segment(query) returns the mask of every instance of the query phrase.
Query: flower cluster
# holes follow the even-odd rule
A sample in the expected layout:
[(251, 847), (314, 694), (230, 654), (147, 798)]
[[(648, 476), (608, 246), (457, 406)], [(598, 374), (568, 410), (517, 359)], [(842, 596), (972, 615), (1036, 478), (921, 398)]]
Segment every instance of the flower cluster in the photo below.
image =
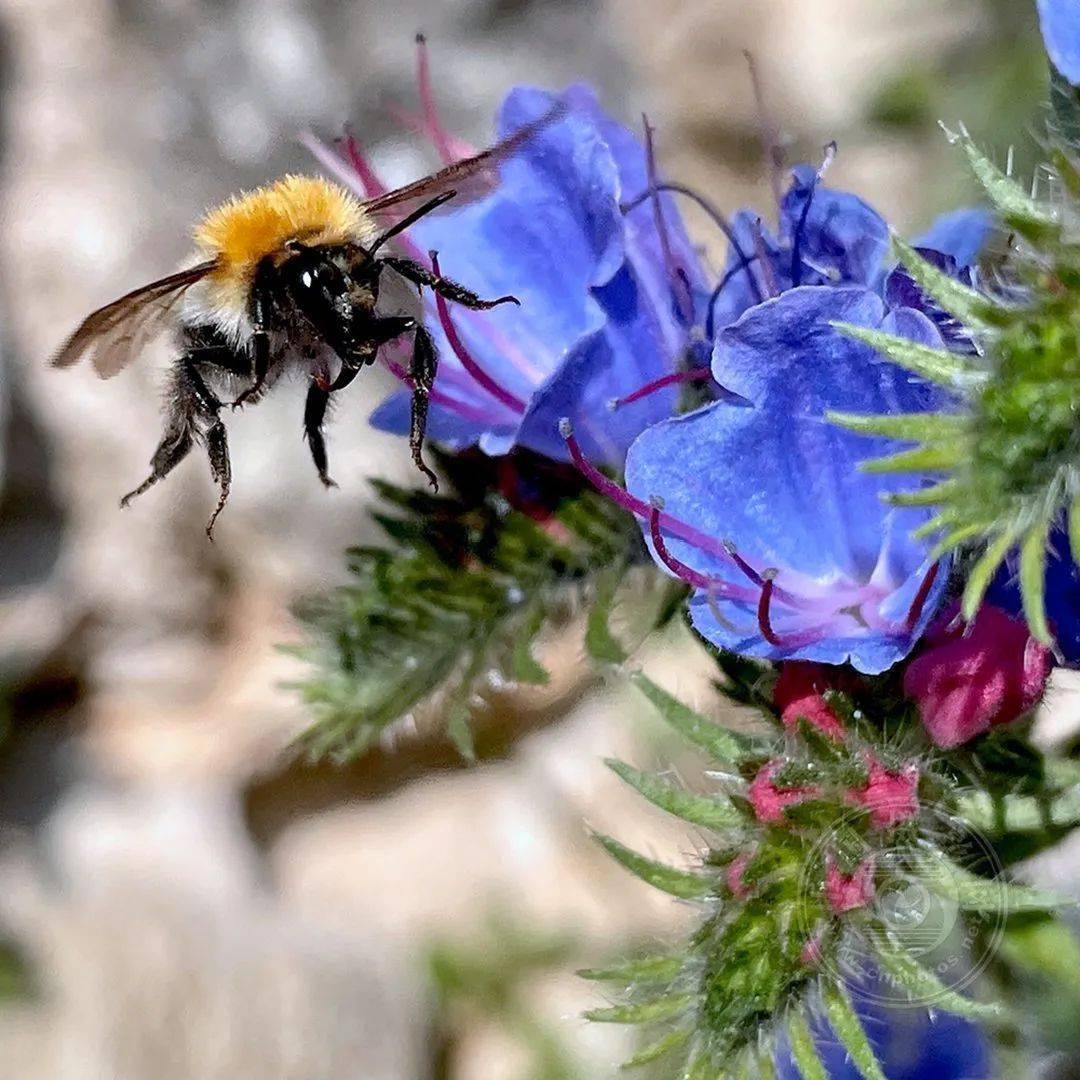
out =
[[(410, 573), (379, 555), (384, 601), (411, 614), (396, 624), (405, 647), (418, 626), (410, 612), (438, 609), (428, 586), (443, 534), (469, 538), (467, 569), (451, 567), (462, 593), (423, 637), (445, 648), (441, 671), (467, 670), (465, 701), (482, 674), (479, 649), (461, 663), (459, 640), (515, 642), (498, 673), (537, 683), (547, 677), (528, 648), (548, 620), (555, 583), (589, 599), (586, 646), (597, 661), (620, 664), (629, 654), (606, 623), (623, 577), (657, 584), (666, 613), (679, 606), (716, 663), (723, 693), (766, 712), (773, 736), (758, 741), (734, 736), (638, 681), (677, 728), (723, 763), (722, 791), (698, 796), (615, 762), (616, 772), (657, 805), (717, 837), (693, 872), (659, 865), (603, 837), (607, 850), (647, 882), (707, 906), (701, 930), (682, 954), (613, 970), (633, 1000), (592, 1014), (594, 1019), (674, 1025), (638, 1062), (681, 1048), (688, 1077), (711, 1074), (732, 1055), (764, 1068), (776, 1048), (757, 1033), (786, 1015), (791, 1054), (805, 1075), (821, 1075), (811, 1023), (815, 1002), (864, 1077), (881, 1075), (847, 990), (860, 976), (840, 963), (852, 948), (914, 996), (968, 1017), (991, 1014), (926, 969), (890, 917), (888, 892), (905, 873), (935, 893), (934, 865), (947, 865), (959, 911), (987, 912), (994, 867), (958, 868), (940, 845), (936, 818), (1001, 830), (1052, 830), (1080, 819), (1075, 770), (1049, 767), (1025, 738), (1024, 720), (1043, 699), (1053, 663), (1080, 664), (1080, 541), (1080, 362), (1080, 251), (1073, 240), (1075, 213), (1036, 204), (961, 139), (994, 209), (957, 209), (905, 244), (865, 200), (826, 183), (836, 153), (786, 172), (773, 214), (742, 210), (728, 218), (697, 193), (659, 175), (648, 124), (641, 138), (608, 116), (588, 89), (511, 91), (499, 115), (500, 138), (548, 115), (555, 117), (500, 164), (500, 182), (452, 212), (419, 219), (402, 240), (413, 257), (485, 294), (517, 296), (521, 306), (469, 312), (423, 296), (440, 357), (428, 434), (474, 473), (449, 524), (430, 503), (432, 534), (395, 522), (410, 546)], [(1057, 80), (1080, 80), (1080, 26), (1074, 4), (1038, 3)], [(700, 204), (729, 240), (724, 265), (711, 269), (680, 220), (679, 198)], [(324, 163), (362, 194), (382, 188), (361, 149), (349, 139), (338, 152), (315, 146)], [(439, 123), (422, 54), (420, 129), (447, 163), (471, 152)], [(979, 263), (1000, 219), (1017, 231), (1024, 249), (983, 277)], [(483, 562), (491, 595), (483, 636), (467, 602), (474, 562)], [(407, 431), (407, 394), (383, 401), (371, 421), (387, 431)], [(1075, 145), (1054, 161), (1063, 188), (1080, 191)], [(526, 565), (542, 550), (549, 570), (539, 586)], [(1003, 765), (1015, 748), (1029, 766), (1020, 779)], [(1040, 912), (1047, 904), (1028, 891), (1008, 894)], [(987, 788), (964, 794), (965, 777)]]

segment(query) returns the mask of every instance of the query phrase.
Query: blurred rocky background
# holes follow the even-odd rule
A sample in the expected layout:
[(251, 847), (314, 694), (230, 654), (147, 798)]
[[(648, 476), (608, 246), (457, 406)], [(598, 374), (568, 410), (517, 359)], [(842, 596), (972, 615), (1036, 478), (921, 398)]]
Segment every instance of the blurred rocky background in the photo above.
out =
[[(162, 350), (108, 384), (82, 369), (60, 374), (45, 362), (82, 314), (134, 286), (169, 271), (185, 253), (190, 222), (229, 192), (311, 164), (294, 136), (306, 127), (331, 136), (350, 121), (392, 182), (423, 173), (433, 162), (393, 118), (394, 105), (413, 105), (413, 32), (427, 32), (443, 114), (450, 128), (483, 143), (500, 97), (514, 83), (594, 82), (610, 109), (632, 124), (648, 109), (666, 171), (729, 207), (770, 200), (758, 136), (763, 123), (742, 52), (757, 57), (768, 114), (809, 158), (832, 138), (841, 146), (832, 182), (861, 191), (907, 232), (965, 196), (965, 173), (935, 124), (961, 120), (986, 143), (1014, 139), (1025, 162), (1044, 78), (1029, 5), (985, 0), (605, 0), (398, 0), (0, 0), (0, 969), (0, 1075), (33, 1080), (162, 1080), (221, 1077), (506, 1080), (607, 1077), (626, 1050), (619, 1034), (587, 1027), (577, 1016), (594, 999), (569, 972), (640, 940), (677, 931), (683, 910), (626, 876), (588, 840), (583, 821), (648, 851), (691, 851), (695, 840), (640, 808), (600, 764), (607, 754), (654, 765), (660, 733), (626, 694), (578, 680), (574, 642), (565, 646), (565, 683), (543, 700), (503, 699), (485, 722), (499, 731), (497, 754), (467, 769), (441, 740), (419, 733), (345, 768), (307, 767), (285, 752), (306, 718), (286, 687), (295, 664), (274, 647), (298, 638), (290, 606), (344, 581), (343, 547), (366, 540), (367, 475), (411, 481), (404, 444), (370, 431), (365, 416), (386, 387), (374, 371), (337, 410), (330, 439), (338, 492), (318, 486), (300, 436), (301, 387), (286, 387), (232, 420), (235, 491), (210, 546), (202, 530), (213, 495), (197, 455), (122, 515), (116, 498), (141, 478), (158, 434)], [(691, 681), (692, 642), (677, 634), (649, 662), (671, 688), (709, 709), (709, 686)], [(695, 220), (703, 244), (721, 254), (705, 223)]]

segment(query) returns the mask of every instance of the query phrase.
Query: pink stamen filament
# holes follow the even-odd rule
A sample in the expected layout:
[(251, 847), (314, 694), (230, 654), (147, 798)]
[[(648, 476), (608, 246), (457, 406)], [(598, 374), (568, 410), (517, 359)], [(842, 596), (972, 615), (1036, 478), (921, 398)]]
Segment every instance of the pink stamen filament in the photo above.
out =
[[(518, 414), (523, 416), (526, 411), (526, 404), (491, 377), (474, 359), (459, 336), (450, 316), (448, 304), (441, 294), (433, 290), (440, 323), (454, 353), (464, 368), (481, 387), (497, 400)], [(431, 253), (431, 262), (435, 275), (440, 273), (438, 259), (436, 253)]]
[(635, 402), (671, 385), (707, 381), (712, 377), (711, 369), (706, 367), (689, 369), (667, 374), (647, 383), (625, 396), (611, 401), (611, 409), (617, 409)]
[[(566, 443), (574, 465), (599, 492), (634, 515), (646, 521), (650, 520), (654, 509), (652, 505), (632, 495), (607, 477), (586, 459), (574, 434), (569, 419), (563, 418), (559, 425), (560, 433)], [(742, 560), (737, 562), (733, 559), (731, 546), (660, 510), (660, 522), (667, 532), (692, 545), (702, 552), (724, 560), (731, 561), (745, 572), (748, 565)], [(801, 598), (777, 590), (777, 598), (796, 607), (802, 605)], [(756, 584), (762, 579), (758, 575)]]
[(751, 598), (749, 592), (712, 577), (700, 573), (679, 560), (671, 554), (662, 535), (661, 522), (661, 512), (658, 505), (654, 504), (650, 507), (649, 520), (650, 533), (654, 550), (661, 562), (679, 578), (696, 588), (707, 592), (713, 596), (745, 601)]
[[(832, 631), (830, 623), (821, 623), (790, 634), (779, 635), (771, 623), (771, 608), (774, 600), (792, 609), (812, 610), (819, 602), (781, 589), (775, 584), (773, 571), (759, 573), (727, 542), (717, 542), (714, 538), (662, 511), (658, 503), (648, 503), (632, 495), (602, 473), (585, 458), (568, 419), (564, 418), (558, 426), (575, 466), (598, 491), (624, 509), (649, 523), (650, 537), (658, 559), (673, 573), (693, 587), (722, 598), (752, 604), (756, 600), (759, 629), (764, 639), (774, 647), (791, 649), (798, 648), (817, 640)], [(663, 537), (664, 531), (692, 545), (704, 553), (730, 560), (759, 590), (756, 594), (695, 570), (672, 555)], [(930, 590), (936, 570), (936, 565), (923, 582), (911, 611), (920, 610)]]
[(910, 631), (914, 630), (918, 622), (930, 592), (938, 574), (940, 563), (935, 563), (926, 574), (921, 583), (906, 616), (906, 628)]
[(773, 630), (770, 620), (770, 608), (774, 585), (772, 577), (768, 576), (763, 579), (758, 602), (757, 615), (759, 630), (766, 641), (774, 646), (778, 647), (782, 645), (782, 641)]
[(432, 141), (439, 156), (446, 165), (457, 160), (446, 131), (440, 122), (431, 80), (430, 66), (426, 40), (423, 34), (416, 34), (417, 76), (417, 87), (422, 110), (425, 131)]
[(672, 248), (666, 219), (657, 183), (657, 175), (653, 137), (653, 130), (647, 117), (643, 115), (643, 120), (647, 173), (652, 202), (655, 227), (659, 238), (664, 265), (671, 283), (680, 317), (684, 324), (688, 325), (693, 320), (693, 300), (685, 271), (677, 265)]
[[(486, 424), (490, 422), (490, 416), (482, 410), (433, 388), (428, 395), (430, 402), (447, 407), (464, 418)], [(398, 379), (411, 389), (414, 387), (414, 381), (405, 368), (399, 363), (384, 357), (384, 364)]]
[(352, 132), (347, 130), (344, 138), (339, 141), (344, 148), (346, 159), (357, 174), (366, 193), (369, 198), (374, 198), (385, 193), (387, 189), (371, 166), (369, 161)]

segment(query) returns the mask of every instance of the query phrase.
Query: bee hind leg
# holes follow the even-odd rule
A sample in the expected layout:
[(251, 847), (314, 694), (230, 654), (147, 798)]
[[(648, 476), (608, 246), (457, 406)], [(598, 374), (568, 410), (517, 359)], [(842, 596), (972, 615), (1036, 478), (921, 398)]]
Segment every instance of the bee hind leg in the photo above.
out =
[(151, 460), (151, 473), (139, 486), (123, 496), (120, 501), (120, 507), (125, 510), (132, 500), (141, 495), (175, 468), (190, 452), (194, 444), (194, 436), (189, 427), (170, 424)]
[(426, 428), (430, 393), (433, 388), (438, 364), (437, 352), (431, 335), (423, 325), (416, 325), (413, 351), (409, 372), (412, 383), (411, 417), (409, 443), (415, 465), (428, 479), (433, 489), (438, 492), (438, 478), (423, 460), (422, 449)]
[(205, 440), (213, 481), (219, 485), (220, 491), (218, 502), (206, 526), (207, 539), (213, 540), (213, 528), (229, 497), (231, 482), (231, 463), (229, 455), (226, 431), (223, 423), (216, 419), (206, 433)]
[(201, 414), (215, 420), (218, 404), (197, 371), (190, 357), (186, 355), (178, 360), (172, 376), (172, 385), (165, 432), (151, 459), (151, 473), (138, 487), (125, 495), (120, 501), (121, 508), (126, 508), (130, 502), (166, 476), (189, 454), (198, 436), (198, 420)]

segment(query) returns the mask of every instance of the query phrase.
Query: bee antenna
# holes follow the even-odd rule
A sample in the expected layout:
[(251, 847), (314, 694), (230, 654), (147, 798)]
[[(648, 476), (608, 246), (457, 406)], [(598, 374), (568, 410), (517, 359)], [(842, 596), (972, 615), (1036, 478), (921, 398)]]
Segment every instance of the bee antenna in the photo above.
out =
[(456, 197), (457, 193), (454, 189), (441, 193), (419, 207), (383, 232), (373, 243), (369, 249), (369, 254), (373, 254), (388, 241), (408, 228), (414, 223)]

